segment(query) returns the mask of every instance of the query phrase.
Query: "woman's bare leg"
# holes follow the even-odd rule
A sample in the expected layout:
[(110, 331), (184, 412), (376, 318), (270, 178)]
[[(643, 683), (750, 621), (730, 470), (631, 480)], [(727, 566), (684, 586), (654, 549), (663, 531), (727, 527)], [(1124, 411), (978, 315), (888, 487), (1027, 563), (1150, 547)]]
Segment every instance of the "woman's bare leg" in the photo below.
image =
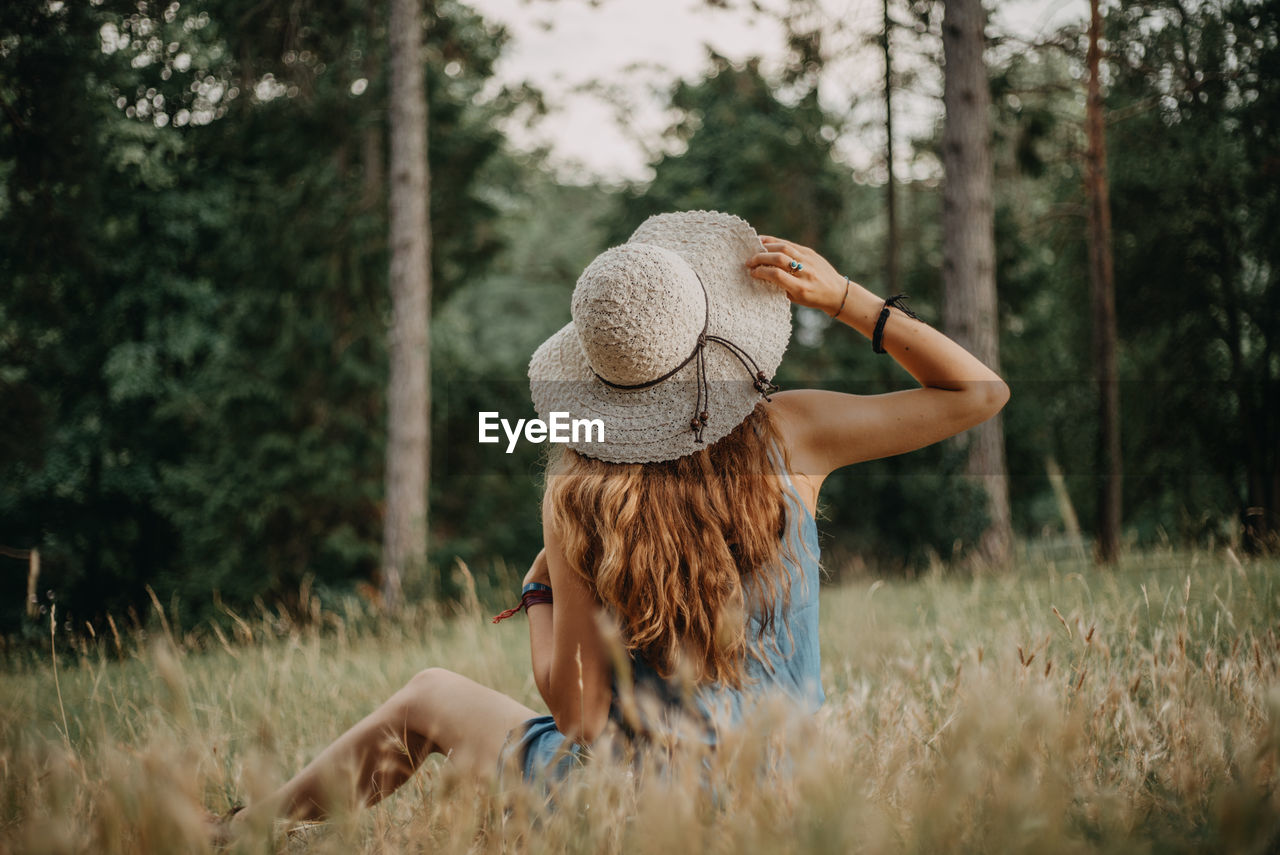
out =
[(509, 731), (537, 713), (507, 696), (444, 669), (432, 668), (418, 673), (392, 697), (333, 742), (292, 779), (269, 797), (236, 814), (235, 824), (250, 823), (267, 815), (302, 820), (323, 818), (337, 810), (375, 803), (405, 782), (427, 756), (436, 752), (448, 755), (450, 764), (465, 774), (484, 781), (495, 775), (500, 752)]

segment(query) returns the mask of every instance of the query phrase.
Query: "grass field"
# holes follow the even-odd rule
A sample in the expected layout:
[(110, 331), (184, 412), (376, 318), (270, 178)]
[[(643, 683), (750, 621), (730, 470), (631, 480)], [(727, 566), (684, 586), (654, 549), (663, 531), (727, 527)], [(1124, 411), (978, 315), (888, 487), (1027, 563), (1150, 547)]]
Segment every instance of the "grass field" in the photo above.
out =
[[(627, 774), (602, 761), (589, 766), (559, 795), (554, 811), (535, 812), (538, 792), (499, 796), (465, 785), (434, 761), (384, 804), (290, 836), (281, 828), (263, 829), (239, 851), (684, 853), (827, 852), (1268, 852), (1280, 847), (1280, 560), (1239, 561), (1232, 554), (1161, 553), (1130, 556), (1116, 572), (1029, 558), (1013, 574), (962, 578), (938, 573), (913, 581), (856, 581), (823, 590), (822, 636), (827, 704), (815, 721), (771, 720), (773, 736), (733, 739), (706, 762)], [(519, 620), (492, 627), (478, 608), (446, 617), (425, 608), (390, 626), (326, 612), (307, 630), (265, 613), (238, 625), (235, 636), (200, 649), (160, 628), (75, 649), (60, 631), (58, 672), (50, 660), (0, 673), (0, 853), (139, 853), (205, 851), (201, 812), (255, 797), (296, 770), (326, 743), (424, 666), (444, 665), (543, 709), (527, 671), (527, 641)], [(781, 746), (789, 762), (770, 767), (759, 758)]]

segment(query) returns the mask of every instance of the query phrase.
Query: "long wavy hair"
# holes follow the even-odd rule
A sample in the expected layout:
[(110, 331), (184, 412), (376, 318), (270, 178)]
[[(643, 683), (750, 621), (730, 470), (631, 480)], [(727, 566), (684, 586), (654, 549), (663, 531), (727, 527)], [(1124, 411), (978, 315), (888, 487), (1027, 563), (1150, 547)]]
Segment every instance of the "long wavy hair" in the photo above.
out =
[[(584, 579), (617, 624), (625, 649), (668, 679), (678, 673), (699, 683), (715, 682), (741, 688), (745, 679), (745, 663), (772, 630), (776, 606), (788, 602), (790, 578), (783, 565), (786, 504), (769, 447), (783, 448), (766, 407), (760, 406), (729, 435), (697, 453), (667, 462), (636, 464), (607, 463), (563, 449), (548, 467), (546, 495), (554, 528), (561, 540), (569, 567)], [(761, 617), (758, 637), (749, 638), (747, 611)]]

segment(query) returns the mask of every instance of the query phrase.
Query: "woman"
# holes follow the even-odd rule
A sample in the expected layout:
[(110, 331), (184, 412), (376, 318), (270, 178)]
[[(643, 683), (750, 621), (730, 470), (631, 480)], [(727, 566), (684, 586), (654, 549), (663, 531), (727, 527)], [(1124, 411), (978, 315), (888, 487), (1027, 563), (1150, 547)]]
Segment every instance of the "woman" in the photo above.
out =
[[(351, 801), (372, 804), (403, 783), (429, 754), (440, 751), (462, 772), (483, 780), (514, 766), (527, 778), (566, 775), (581, 745), (590, 745), (612, 723), (632, 737), (660, 726), (683, 680), (694, 688), (691, 737), (711, 742), (755, 700), (777, 692), (809, 711), (822, 702), (817, 655), (817, 543), (813, 515), (825, 476), (844, 465), (907, 452), (949, 437), (992, 417), (1006, 403), (1009, 389), (998, 376), (947, 337), (841, 275), (813, 249), (756, 233), (741, 219), (709, 211), (652, 216), (621, 246), (604, 252), (584, 272), (573, 292), (573, 321), (540, 347), (530, 363), (531, 395), (542, 418), (555, 411), (604, 422), (604, 435), (578, 434), (551, 466), (543, 506), (544, 547), (526, 577), (522, 601), (529, 625), (533, 676), (551, 715), (541, 717), (520, 702), (443, 669), (425, 670), (325, 750), (277, 793), (234, 816), (236, 826), (257, 815), (318, 819)], [(874, 351), (889, 354), (920, 383), (920, 388), (869, 397), (814, 390), (779, 392), (769, 383), (790, 337), (790, 303), (816, 308), (872, 340)], [(611, 622), (626, 653), (626, 687), (615, 671), (604, 626)], [(634, 701), (630, 679), (658, 702)], [(334, 789), (335, 776), (351, 787)]]

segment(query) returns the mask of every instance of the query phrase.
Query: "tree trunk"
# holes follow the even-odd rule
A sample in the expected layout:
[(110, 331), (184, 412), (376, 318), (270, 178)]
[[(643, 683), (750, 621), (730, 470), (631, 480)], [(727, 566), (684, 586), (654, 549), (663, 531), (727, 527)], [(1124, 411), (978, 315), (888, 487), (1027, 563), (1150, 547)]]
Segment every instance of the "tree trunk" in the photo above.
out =
[(1116, 363), (1117, 337), (1114, 301), (1114, 279), (1106, 157), (1104, 108), (1099, 79), (1101, 23), (1098, 0), (1092, 0), (1087, 61), (1089, 74), (1086, 113), (1088, 148), (1086, 160), (1086, 192), (1088, 199), (1088, 217), (1093, 366), (1098, 389), (1098, 456), (1102, 477), (1098, 484), (1098, 505), (1096, 559), (1103, 564), (1113, 563), (1118, 555), (1121, 522), (1122, 476), (1119, 398)]
[(889, 10), (889, 0), (883, 0), (883, 19), (884, 29), (882, 43), (885, 69), (884, 90), (886, 142), (886, 211), (887, 221), (886, 244), (886, 295), (898, 294), (898, 237), (895, 196), (894, 148), (892, 98), (891, 25)]
[[(371, 123), (361, 134), (362, 191), (360, 205), (371, 210), (377, 205), (384, 204), (383, 195), (385, 191), (384, 160), (386, 156), (384, 132), (379, 123)], [(367, 49), (361, 63), (361, 74), (367, 81), (375, 79), (380, 67), (380, 52)], [(372, 2), (367, 9), (367, 26), (370, 33), (376, 32), (380, 22), (382, 9)]]
[[(998, 324), (995, 278), (993, 175), (989, 122), (990, 94), (983, 54), (985, 15), (980, 0), (944, 0), (943, 39), (945, 70), (944, 93), (945, 121), (942, 146), (945, 177), (943, 200), (943, 320), (945, 332), (994, 370), (999, 371)], [(978, 545), (982, 558), (999, 566), (1010, 560), (1012, 539), (1002, 424), (998, 416), (971, 430), (966, 471), (986, 489), (990, 522)]]
[(424, 567), (426, 551), (429, 448), (429, 402), (430, 228), (428, 203), (427, 116), (422, 55), (422, 0), (391, 0), (389, 27), (390, 55), (389, 121), (390, 146), (389, 181), (390, 280), (393, 318), (389, 341), (388, 428), (386, 463), (386, 496), (381, 589), (385, 608), (394, 611), (401, 605), (403, 572)]

